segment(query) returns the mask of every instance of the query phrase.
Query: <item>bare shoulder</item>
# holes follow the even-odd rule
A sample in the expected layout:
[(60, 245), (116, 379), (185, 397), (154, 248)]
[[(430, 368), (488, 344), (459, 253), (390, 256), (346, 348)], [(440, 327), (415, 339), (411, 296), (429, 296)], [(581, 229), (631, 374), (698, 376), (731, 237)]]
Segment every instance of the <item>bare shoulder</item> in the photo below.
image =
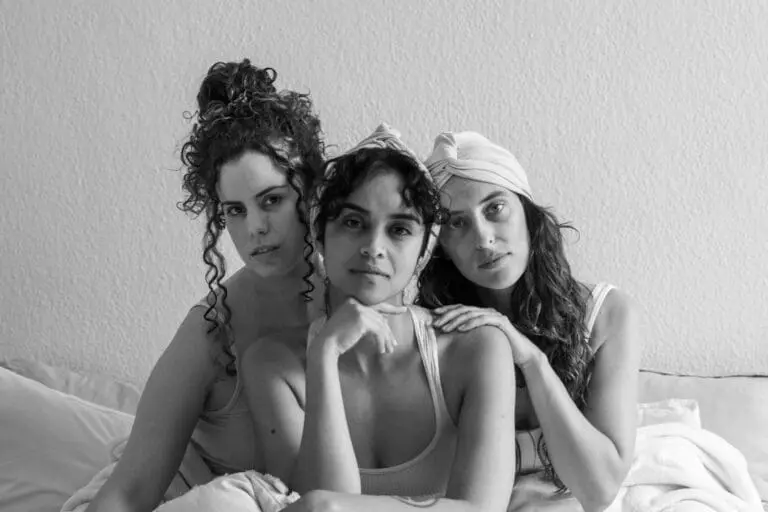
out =
[(201, 307), (192, 307), (179, 326), (171, 342), (163, 353), (179, 363), (191, 364), (194, 360), (196, 369), (202, 364), (214, 367), (220, 365), (222, 348), (222, 342), (209, 333), (211, 324), (205, 317), (205, 309)]
[(306, 357), (306, 329), (298, 328), (287, 328), (259, 338), (247, 348), (243, 355), (243, 363), (259, 367), (266, 366), (291, 367), (297, 365), (303, 367)]
[(466, 332), (455, 331), (448, 333), (438, 333), (438, 344), (441, 348), (441, 362), (444, 368), (448, 369), (452, 373), (471, 374), (479, 370), (489, 369), (501, 364), (513, 364), (511, 349), (506, 335), (498, 328), (491, 326), (481, 326)]
[[(489, 326), (482, 326), (466, 332), (454, 331), (447, 333), (436, 332), (439, 355), (440, 374), (441, 382), (449, 413), (454, 423), (458, 424), (463, 401), (467, 391), (478, 386), (479, 381), (489, 378), (496, 381), (497, 376), (507, 374), (514, 380), (514, 360), (509, 342), (503, 332), (498, 328)], [(509, 389), (514, 391), (514, 385), (510, 385)]]
[(636, 331), (639, 319), (639, 307), (635, 299), (624, 291), (618, 288), (613, 288), (608, 293), (597, 315), (593, 329), (591, 342), (593, 349), (597, 352), (607, 343), (637, 343), (637, 338), (631, 335)]
[(288, 383), (292, 388), (299, 390), (303, 387), (305, 376), (306, 352), (306, 329), (294, 328), (296, 329), (285, 329), (258, 339), (247, 348), (240, 359), (240, 370), (243, 375), (249, 375), (252, 382), (277, 379)]

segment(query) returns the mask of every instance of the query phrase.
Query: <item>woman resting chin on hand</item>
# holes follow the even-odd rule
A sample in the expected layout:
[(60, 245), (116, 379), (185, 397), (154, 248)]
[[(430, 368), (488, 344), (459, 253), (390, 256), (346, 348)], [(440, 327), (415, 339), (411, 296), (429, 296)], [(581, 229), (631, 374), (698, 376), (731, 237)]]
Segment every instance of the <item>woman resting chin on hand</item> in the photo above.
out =
[(403, 303), (403, 293), (428, 255), (440, 214), (439, 195), (424, 167), (387, 125), (380, 126), (366, 141), (327, 164), (325, 179), (317, 195), (313, 223), (324, 259), (327, 278), (326, 315), (313, 323), (307, 340), (266, 339), (252, 346), (243, 357), (246, 391), (265, 458), (265, 471), (280, 478), (303, 497), (286, 508), (286, 512), (350, 511), (393, 512), (428, 507), (436, 511), (462, 511), (493, 512), (506, 510), (514, 481), (514, 437), (515, 379), (512, 351), (503, 332), (489, 326), (466, 332), (435, 333), (430, 311)]

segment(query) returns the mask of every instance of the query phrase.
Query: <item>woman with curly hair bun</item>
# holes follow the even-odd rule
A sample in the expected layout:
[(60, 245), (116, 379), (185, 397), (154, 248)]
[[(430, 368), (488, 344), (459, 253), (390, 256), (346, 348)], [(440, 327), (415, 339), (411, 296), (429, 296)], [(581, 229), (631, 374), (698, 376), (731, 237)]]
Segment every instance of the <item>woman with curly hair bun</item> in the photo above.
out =
[(605, 282), (590, 286), (575, 279), (565, 256), (562, 231), (570, 225), (560, 223), (550, 211), (536, 204), (524, 170), (510, 152), (475, 132), (445, 133), (436, 138), (434, 148), (426, 163), (441, 193), (441, 204), (450, 212), (433, 257), (421, 276), (419, 303), (436, 311), (435, 327), (442, 332), (466, 332), (481, 326), (494, 326), (505, 332), (513, 351), (517, 373), (518, 394), (516, 399), (517, 475), (536, 473), (555, 484), (562, 498), (566, 490), (588, 510), (602, 510), (611, 503), (628, 471), (634, 450), (639, 352), (635, 307), (627, 295)]
[[(87, 511), (150, 511), (171, 494), (168, 488), (191, 450), (196, 460), (202, 459), (210, 477), (262, 467), (263, 463), (241, 382), (238, 356), (255, 340), (274, 332), (295, 332), (299, 338), (305, 337), (312, 315), (308, 309), (314, 269), (305, 199), (317, 176), (322, 176), (324, 149), (319, 121), (313, 112), (309, 95), (275, 89), (276, 72), (270, 68), (257, 68), (246, 59), (241, 62), (216, 63), (210, 68), (197, 93), (198, 110), (190, 136), (182, 148), (184, 201), (178, 206), (185, 212), (205, 216), (203, 259), (207, 266), (208, 296), (193, 306), (154, 368), (144, 390), (130, 437), (111, 475), (90, 504)], [(226, 229), (245, 266), (229, 277), (218, 243)]]

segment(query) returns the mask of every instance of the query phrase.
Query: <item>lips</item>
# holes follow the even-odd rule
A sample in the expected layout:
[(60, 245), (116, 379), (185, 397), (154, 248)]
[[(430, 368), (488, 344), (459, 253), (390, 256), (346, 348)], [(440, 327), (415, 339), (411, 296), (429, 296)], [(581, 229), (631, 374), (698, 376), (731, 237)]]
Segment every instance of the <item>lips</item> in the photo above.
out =
[(358, 268), (350, 269), (350, 272), (354, 274), (373, 275), (383, 277), (389, 279), (390, 276), (385, 272), (375, 267), (365, 267), (363, 268)]
[(495, 267), (505, 258), (512, 253), (503, 253), (501, 254), (497, 254), (487, 259), (479, 265), (479, 268), (484, 269), (491, 269)]
[(280, 247), (277, 245), (265, 245), (259, 247), (255, 249), (251, 252), (251, 256), (255, 257), (264, 255), (275, 251)]

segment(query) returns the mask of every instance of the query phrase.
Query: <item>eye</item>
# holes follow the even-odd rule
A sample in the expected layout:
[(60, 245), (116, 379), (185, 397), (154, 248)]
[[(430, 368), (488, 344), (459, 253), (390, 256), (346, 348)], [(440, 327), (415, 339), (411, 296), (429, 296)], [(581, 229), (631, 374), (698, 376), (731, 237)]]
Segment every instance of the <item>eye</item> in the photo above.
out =
[(358, 219), (353, 217), (347, 217), (342, 220), (342, 225), (346, 228), (354, 230), (358, 229), (362, 226), (362, 222)]
[(411, 235), (413, 233), (409, 227), (402, 225), (396, 225), (391, 227), (391, 232), (395, 237), (403, 238)]
[(502, 201), (498, 201), (491, 204), (486, 208), (485, 212), (487, 217), (493, 218), (497, 218), (501, 217), (505, 215), (507, 211), (507, 207), (506, 203)]
[(280, 195), (274, 194), (265, 196), (262, 200), (262, 205), (264, 208), (268, 208), (276, 206), (280, 204), (284, 198)]
[(241, 206), (237, 205), (230, 205), (230, 206), (225, 207), (224, 212), (227, 217), (235, 217), (243, 214), (245, 209)]
[(447, 225), (448, 225), (449, 229), (462, 229), (467, 224), (464, 218), (460, 216), (451, 216), (448, 221)]

